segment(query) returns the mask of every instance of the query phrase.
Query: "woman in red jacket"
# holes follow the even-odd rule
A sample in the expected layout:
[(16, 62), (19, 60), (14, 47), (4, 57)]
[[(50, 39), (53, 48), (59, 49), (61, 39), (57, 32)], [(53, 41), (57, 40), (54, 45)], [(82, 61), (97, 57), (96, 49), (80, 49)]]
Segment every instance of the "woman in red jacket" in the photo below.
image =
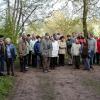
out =
[(98, 65), (100, 62), (100, 38), (98, 38), (97, 41), (97, 51), (96, 55), (97, 63)]

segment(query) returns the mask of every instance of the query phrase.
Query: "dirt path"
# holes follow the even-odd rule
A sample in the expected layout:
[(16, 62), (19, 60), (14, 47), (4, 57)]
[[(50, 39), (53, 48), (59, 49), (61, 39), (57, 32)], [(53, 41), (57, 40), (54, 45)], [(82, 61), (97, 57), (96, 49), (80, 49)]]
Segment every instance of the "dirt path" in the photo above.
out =
[(42, 73), (42, 72), (35, 69), (31, 69), (26, 73), (25, 74), (21, 73), (17, 73), (18, 75), (15, 87), (13, 91), (12, 92), (11, 97), (10, 95), (9, 100), (100, 100), (100, 66), (99, 66), (95, 68), (96, 70), (91, 72), (80, 70), (74, 70), (71, 68), (67, 66), (66, 67), (58, 68), (56, 70), (49, 73)]

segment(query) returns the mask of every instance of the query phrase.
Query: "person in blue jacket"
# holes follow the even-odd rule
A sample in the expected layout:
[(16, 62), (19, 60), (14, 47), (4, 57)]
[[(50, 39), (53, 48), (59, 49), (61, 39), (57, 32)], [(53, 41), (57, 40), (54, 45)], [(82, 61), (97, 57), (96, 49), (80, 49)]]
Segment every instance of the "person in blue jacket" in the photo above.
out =
[(10, 38), (6, 38), (5, 41), (5, 58), (7, 69), (7, 75), (10, 75), (10, 72), (13, 77), (14, 75), (14, 62), (16, 58), (17, 52), (16, 54), (16, 49), (14, 45), (14, 44), (11, 43), (11, 39)]
[(39, 36), (35, 37), (37, 38), (37, 41), (34, 45), (34, 49), (33, 47), (34, 51), (34, 52), (36, 56), (36, 65), (37, 67), (39, 63), (40, 68), (42, 68), (42, 61), (41, 48), (41, 37)]

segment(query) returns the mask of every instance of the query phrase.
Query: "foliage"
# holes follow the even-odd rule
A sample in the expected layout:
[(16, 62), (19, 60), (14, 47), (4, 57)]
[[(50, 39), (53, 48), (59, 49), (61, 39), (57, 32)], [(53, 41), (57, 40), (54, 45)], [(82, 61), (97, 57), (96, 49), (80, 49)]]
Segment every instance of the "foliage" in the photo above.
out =
[(65, 17), (65, 15), (60, 11), (56, 11), (55, 13), (54, 11), (52, 17), (45, 19), (45, 21), (38, 24), (33, 23), (30, 27), (29, 25), (28, 32), (31, 28), (31, 31), (36, 32), (37, 31), (38, 33), (40, 29), (40, 33), (43, 33), (48, 32), (52, 34), (55, 33), (72, 34), (70, 33), (75, 32), (81, 32), (82, 30), (82, 23), (80, 19), (78, 18), (77, 18), (73, 20)]
[(14, 79), (12, 77), (8, 77), (6, 76), (4, 77), (0, 77), (0, 100), (6, 100), (6, 98), (9, 94), (9, 92), (13, 86)]

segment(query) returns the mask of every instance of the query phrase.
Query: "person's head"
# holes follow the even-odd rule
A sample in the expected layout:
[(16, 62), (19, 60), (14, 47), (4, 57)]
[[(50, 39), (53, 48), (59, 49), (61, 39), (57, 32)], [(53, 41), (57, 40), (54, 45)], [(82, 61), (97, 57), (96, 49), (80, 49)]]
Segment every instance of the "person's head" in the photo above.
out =
[(83, 46), (88, 47), (88, 42), (89, 41), (85, 40), (84, 39)]
[(45, 38), (48, 39), (50, 38), (49, 33), (45, 33)]
[(41, 37), (39, 36), (40, 35), (36, 36), (36, 39), (40, 42), (41, 41)]
[(21, 35), (23, 36), (21, 36), (23, 40), (26, 40), (27, 38), (28, 37), (24, 34)]
[(32, 34), (32, 39), (36, 39), (35, 33)]
[(57, 39), (57, 34), (55, 33), (54, 32), (53, 37), (56, 41)]
[(80, 43), (78, 38), (76, 38), (75, 41), (76, 44), (79, 44)]
[(88, 37), (91, 38), (93, 38), (93, 34), (92, 33), (88, 33)]
[(10, 38), (6, 38), (5, 41), (6, 44), (11, 44), (11, 39)]
[(74, 31), (72, 34), (72, 37), (75, 37), (76, 35), (76, 33)]
[(29, 34), (27, 34), (27, 41), (30, 41), (31, 37), (31, 35)]
[(4, 43), (4, 39), (3, 35), (0, 35), (0, 45)]
[(53, 36), (50, 37), (51, 41), (55, 41), (55, 40)]
[(69, 35), (67, 35), (67, 39), (70, 39), (72, 37)]
[(64, 41), (65, 38), (63, 37), (65, 36), (61, 36), (60, 39), (62, 41)]

